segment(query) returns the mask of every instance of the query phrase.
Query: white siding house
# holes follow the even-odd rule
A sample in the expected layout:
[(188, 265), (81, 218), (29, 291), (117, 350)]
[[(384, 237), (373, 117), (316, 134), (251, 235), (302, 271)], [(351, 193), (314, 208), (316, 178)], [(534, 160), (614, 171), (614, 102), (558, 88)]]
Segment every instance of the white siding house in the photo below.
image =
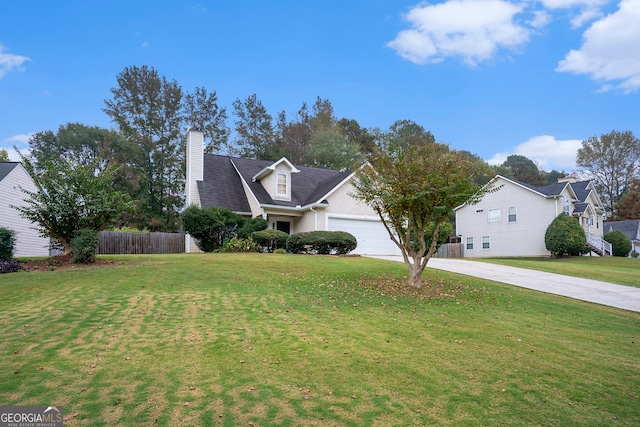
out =
[(485, 195), (479, 204), (473, 205), (464, 204), (456, 209), (456, 233), (462, 240), (464, 257), (504, 257), (549, 256), (550, 252), (546, 249), (544, 239), (546, 230), (552, 221), (561, 213), (574, 216), (579, 222), (594, 244), (600, 244), (603, 233), (603, 216), (604, 210), (595, 189), (590, 181), (573, 182), (569, 180), (546, 186), (536, 187), (497, 175), (493, 180), (493, 184), (497, 191)]
[[(276, 229), (289, 233), (324, 230), (349, 232), (357, 238), (358, 245), (353, 254), (397, 255), (401, 253), (389, 236), (376, 212), (368, 206), (355, 200), (350, 194), (353, 190), (352, 181), (355, 172), (296, 166), (284, 157), (275, 162), (208, 154), (203, 154), (203, 141), (201, 132), (192, 129), (188, 135), (187, 144), (186, 205), (225, 207), (239, 214), (254, 218), (259, 217), (266, 219), (271, 229)], [(187, 237), (187, 252), (198, 250), (191, 238)]]
[(0, 162), (0, 226), (6, 228), (16, 231), (16, 245), (14, 253), (14, 257), (36, 256), (48, 256), (49, 252), (49, 239), (40, 237), (38, 232), (32, 228), (35, 225), (20, 216), (18, 211), (10, 206), (25, 206), (24, 200), (27, 196), (21, 191), (21, 188), (31, 191), (36, 191), (36, 187), (31, 178), (21, 163), (15, 162)]

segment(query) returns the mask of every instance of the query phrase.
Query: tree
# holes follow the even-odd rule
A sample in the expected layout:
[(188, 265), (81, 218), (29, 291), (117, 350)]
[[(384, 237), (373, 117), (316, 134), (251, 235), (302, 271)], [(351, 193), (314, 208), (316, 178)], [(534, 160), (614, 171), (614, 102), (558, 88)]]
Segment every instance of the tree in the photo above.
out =
[(576, 164), (591, 176), (608, 213), (615, 216), (615, 205), (625, 188), (631, 185), (632, 180), (638, 177), (640, 170), (640, 140), (634, 136), (631, 131), (620, 132), (614, 130), (607, 134), (603, 134), (599, 137), (594, 136), (582, 142), (582, 146), (577, 153)]
[(9, 156), (7, 150), (3, 149), (0, 149), (0, 162), (8, 162), (10, 161)]
[(535, 163), (530, 159), (521, 155), (510, 155), (501, 166), (509, 170), (513, 179), (536, 186), (541, 186), (545, 184), (545, 180), (541, 175), (539, 170)]
[(605, 234), (603, 238), (612, 245), (612, 255), (618, 257), (627, 257), (632, 249), (632, 244), (630, 240), (622, 231), (618, 230), (614, 230)]
[(156, 70), (146, 66), (140, 67), (126, 67), (117, 77), (118, 87), (111, 89), (113, 99), (105, 101), (107, 113), (133, 145), (132, 160), (140, 175), (140, 197), (138, 208), (148, 217), (147, 221), (153, 228), (172, 229), (172, 218), (182, 204), (182, 194), (184, 178), (183, 169), (184, 152), (180, 150), (180, 134), (183, 121), (181, 113), (182, 90), (178, 83), (159, 76)]
[(66, 254), (72, 253), (72, 241), (77, 230), (88, 229), (98, 232), (102, 230), (123, 211), (133, 208), (130, 195), (113, 189), (113, 180), (119, 169), (113, 164), (101, 170), (99, 166), (101, 159), (96, 159), (88, 165), (83, 165), (76, 161), (61, 160), (56, 162), (48, 161), (39, 164), (38, 170), (29, 159), (21, 155), (23, 165), (35, 183), (36, 191), (21, 190), (28, 196), (25, 200), (26, 204), (20, 207), (13, 206), (21, 216), (38, 225), (42, 236), (58, 239)]
[(184, 98), (184, 105), (185, 119), (188, 126), (194, 126), (201, 130), (205, 141), (209, 141), (206, 146), (205, 151), (211, 153), (218, 151), (223, 146), (227, 145), (229, 130), (226, 121), (227, 119), (226, 108), (218, 108), (216, 92), (208, 93), (206, 89), (202, 87), (196, 87), (193, 93), (187, 93)]
[(236, 137), (234, 141), (234, 145), (231, 149), (232, 153), (244, 157), (265, 160), (277, 160), (282, 157), (278, 151), (276, 142), (277, 138), (273, 123), (273, 119), (256, 95), (257, 94), (253, 94), (243, 101), (237, 99), (233, 102), (234, 114), (236, 116), (235, 125)]
[(634, 179), (623, 193), (622, 197), (615, 204), (615, 212), (613, 220), (619, 221), (623, 220), (640, 219), (640, 179)]
[(558, 183), (558, 179), (563, 178), (565, 178), (567, 174), (565, 172), (561, 172), (554, 169), (550, 172), (546, 173), (540, 173), (542, 174), (546, 184), (548, 185)]
[(134, 181), (137, 187), (137, 198), (136, 227), (141, 228), (147, 227), (152, 230), (176, 230), (178, 225), (178, 211), (183, 205), (186, 129), (192, 126), (198, 127), (208, 139), (207, 151), (215, 151), (227, 141), (226, 110), (218, 108), (216, 92), (209, 93), (203, 88), (196, 88), (193, 93), (183, 94), (182, 87), (174, 80), (168, 80), (151, 67), (145, 66), (140, 67), (132, 66), (124, 69), (117, 77), (118, 87), (111, 89), (112, 99), (105, 101), (104, 112), (115, 122), (126, 139), (127, 151), (127, 164), (135, 177)]
[(446, 145), (435, 142), (432, 135), (412, 122), (397, 122), (386, 134), (385, 140), (369, 157), (370, 166), (360, 168), (355, 179), (353, 196), (371, 206), (379, 215), (393, 242), (399, 247), (409, 271), (409, 285), (414, 288), (421, 288), (421, 275), (429, 260), (437, 249), (439, 229), (453, 214), (454, 208), (465, 203), (476, 204), (491, 187), (474, 183), (475, 163), (463, 154), (449, 149)]
[(581, 255), (584, 251), (587, 243), (585, 233), (583, 229), (576, 218), (560, 213), (552, 222), (548, 227), (545, 233), (545, 246), (553, 255), (558, 257), (566, 255)]

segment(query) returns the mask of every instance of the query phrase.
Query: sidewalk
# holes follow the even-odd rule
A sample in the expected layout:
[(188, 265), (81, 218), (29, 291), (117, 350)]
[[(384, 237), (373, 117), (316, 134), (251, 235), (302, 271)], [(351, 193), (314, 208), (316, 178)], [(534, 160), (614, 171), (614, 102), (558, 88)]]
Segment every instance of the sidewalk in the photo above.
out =
[[(587, 279), (578, 278), (533, 270), (504, 266), (476, 261), (471, 261), (460, 259), (431, 258), (426, 268), (432, 268), (490, 280), (553, 294), (633, 311), (640, 312), (640, 288), (625, 286)], [(402, 256), (374, 256), (374, 258), (403, 262)]]

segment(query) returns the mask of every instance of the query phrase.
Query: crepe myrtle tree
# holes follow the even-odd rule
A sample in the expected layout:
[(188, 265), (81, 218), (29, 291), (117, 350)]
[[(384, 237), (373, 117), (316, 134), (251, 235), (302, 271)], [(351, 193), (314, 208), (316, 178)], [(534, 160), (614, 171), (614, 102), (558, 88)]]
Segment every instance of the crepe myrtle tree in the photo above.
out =
[(357, 171), (352, 196), (373, 208), (379, 215), (392, 240), (398, 247), (409, 270), (409, 287), (421, 289), (421, 275), (437, 248), (440, 228), (453, 214), (454, 208), (465, 203), (474, 204), (480, 201), (483, 195), (492, 190), (491, 184), (483, 186), (474, 182), (477, 164), (461, 153), (450, 149), (444, 144), (436, 143), (430, 133), (425, 132), (417, 138), (413, 131), (411, 140), (393, 138), (375, 148), (366, 163)]
[(36, 191), (22, 190), (26, 197), (24, 206), (12, 206), (21, 216), (38, 225), (38, 229), (43, 237), (50, 237), (58, 240), (62, 246), (65, 254), (73, 253), (72, 241), (80, 229), (89, 229), (95, 232), (101, 231), (115, 218), (123, 212), (133, 209), (133, 204), (129, 195), (113, 188), (113, 180), (120, 169), (114, 164), (102, 169), (102, 160), (98, 158), (86, 165), (63, 159), (40, 162), (37, 170), (29, 158), (20, 154), (23, 165), (35, 183)]

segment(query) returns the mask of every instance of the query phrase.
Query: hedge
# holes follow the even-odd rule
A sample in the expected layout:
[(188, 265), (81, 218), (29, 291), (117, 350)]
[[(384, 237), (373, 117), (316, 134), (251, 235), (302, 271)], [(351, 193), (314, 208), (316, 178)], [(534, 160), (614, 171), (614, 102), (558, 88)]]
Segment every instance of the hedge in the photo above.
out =
[(349, 233), (340, 231), (314, 231), (308, 232), (295, 233), (289, 237), (286, 243), (287, 252), (296, 253), (323, 254), (334, 254), (338, 255), (347, 254), (352, 251), (357, 247), (357, 241), (355, 237)]
[(289, 234), (280, 230), (266, 229), (267, 230), (258, 231), (251, 233), (251, 237), (257, 244), (262, 252), (273, 252), (278, 249), (285, 249)]

